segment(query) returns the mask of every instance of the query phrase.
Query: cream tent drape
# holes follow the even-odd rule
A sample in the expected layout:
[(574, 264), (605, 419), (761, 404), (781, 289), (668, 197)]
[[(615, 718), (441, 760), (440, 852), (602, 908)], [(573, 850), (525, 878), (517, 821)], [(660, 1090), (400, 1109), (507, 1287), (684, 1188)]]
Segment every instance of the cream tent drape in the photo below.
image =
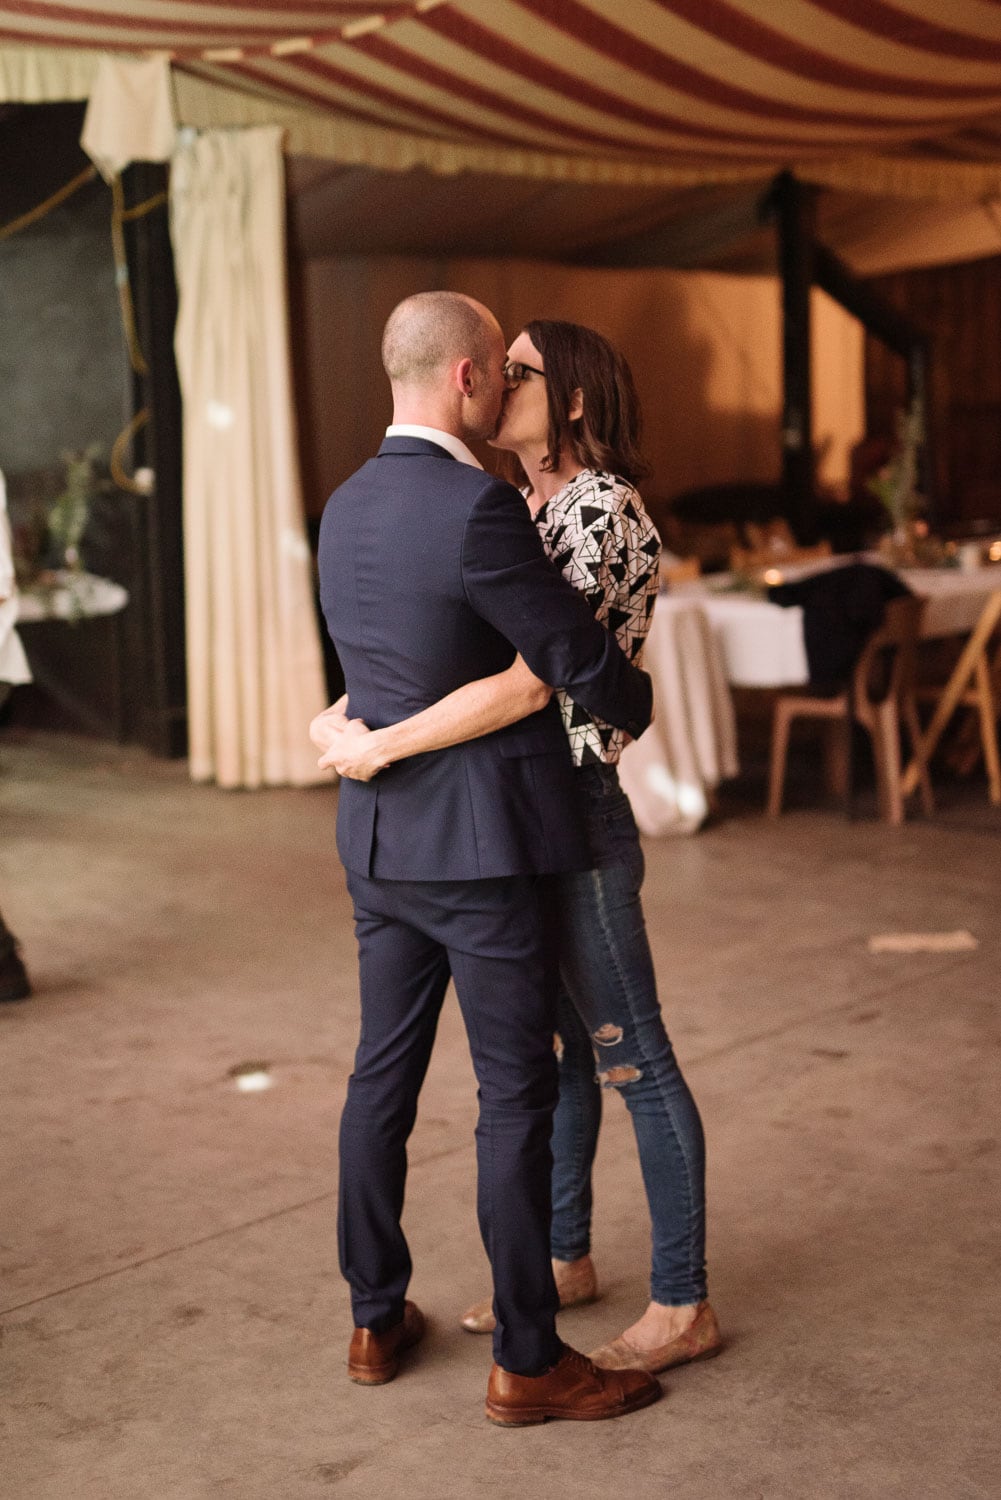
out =
[(179, 298), (176, 352), (184, 405), (185, 565), (191, 776), (230, 788), (321, 781), (305, 726), (326, 703), (296, 452), (287, 321), (283, 162), (280, 130), (266, 127), (230, 133), (213, 131), (183, 139), (172, 163), (171, 214)]

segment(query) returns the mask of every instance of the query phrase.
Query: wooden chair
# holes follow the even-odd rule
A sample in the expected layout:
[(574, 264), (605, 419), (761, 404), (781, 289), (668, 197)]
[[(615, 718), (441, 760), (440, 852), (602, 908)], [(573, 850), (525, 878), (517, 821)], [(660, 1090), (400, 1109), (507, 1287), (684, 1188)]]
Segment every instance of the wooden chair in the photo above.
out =
[(916, 655), (925, 600), (913, 595), (887, 601), (883, 623), (869, 639), (855, 667), (849, 687), (834, 697), (824, 698), (804, 693), (780, 693), (774, 707), (767, 812), (773, 818), (781, 813), (790, 726), (795, 717), (820, 718), (829, 722), (826, 761), (831, 781), (850, 798), (850, 749), (853, 722), (861, 723), (872, 739), (880, 806), (883, 817), (892, 824), (900, 824), (904, 817), (904, 792), (900, 758), (900, 718), (906, 723), (914, 752), (925, 814), (933, 813), (933, 798), (917, 711), (915, 691)]
[(915, 756), (904, 774), (902, 786), (905, 798), (913, 793), (920, 779), (921, 769), (931, 758), (953, 713), (961, 706), (974, 707), (978, 714), (981, 745), (988, 774), (990, 802), (1001, 806), (1001, 753), (999, 747), (997, 722), (999, 706), (995, 691), (994, 676), (1001, 661), (1001, 649), (993, 668), (989, 654), (991, 638), (1001, 621), (1001, 588), (991, 593), (948, 681), (941, 690), (931, 690), (936, 706), (928, 726), (915, 749)]

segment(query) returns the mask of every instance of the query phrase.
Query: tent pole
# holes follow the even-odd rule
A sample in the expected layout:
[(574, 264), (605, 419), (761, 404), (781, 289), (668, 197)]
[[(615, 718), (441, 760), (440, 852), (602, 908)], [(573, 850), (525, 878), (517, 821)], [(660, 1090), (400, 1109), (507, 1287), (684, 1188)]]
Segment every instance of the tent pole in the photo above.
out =
[(812, 430), (811, 354), (811, 287), (814, 276), (815, 235), (814, 230), (816, 190), (798, 181), (791, 173), (784, 172), (774, 181), (771, 197), (778, 233), (778, 254), (782, 288), (782, 352), (783, 374), (782, 445), (782, 480), (788, 521), (799, 540), (809, 540), (815, 525), (816, 508)]
[[(140, 618), (142, 639), (133, 643), (142, 666), (142, 689), (136, 715), (137, 738), (157, 755), (181, 757), (187, 749), (182, 499), (181, 401), (174, 352), (177, 297), (166, 202), (125, 223), (126, 247), (138, 335), (149, 373), (133, 376), (134, 410), (149, 409), (149, 422), (134, 438), (134, 466), (148, 465), (156, 475), (154, 494), (136, 501), (134, 515), (137, 584), (142, 596), (132, 616)], [(123, 173), (122, 181), (127, 207), (147, 203), (167, 190), (168, 168), (157, 164), (136, 163)]]
[(917, 336), (908, 352), (907, 371), (908, 404), (911, 409), (919, 401), (923, 414), (923, 441), (918, 457), (918, 488), (925, 501), (925, 518), (933, 528), (938, 520), (938, 491), (929, 382), (931, 367), (931, 342), (927, 337)]

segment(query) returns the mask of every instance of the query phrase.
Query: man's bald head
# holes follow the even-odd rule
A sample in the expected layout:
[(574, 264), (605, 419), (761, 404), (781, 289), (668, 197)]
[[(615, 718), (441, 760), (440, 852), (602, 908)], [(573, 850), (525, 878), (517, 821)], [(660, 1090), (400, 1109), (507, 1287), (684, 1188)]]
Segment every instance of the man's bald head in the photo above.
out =
[(387, 375), (394, 386), (429, 387), (459, 361), (468, 358), (482, 370), (490, 358), (491, 342), (499, 331), (496, 320), (486, 307), (459, 293), (437, 291), (414, 294), (399, 304), (388, 318), (382, 341), (382, 359)]

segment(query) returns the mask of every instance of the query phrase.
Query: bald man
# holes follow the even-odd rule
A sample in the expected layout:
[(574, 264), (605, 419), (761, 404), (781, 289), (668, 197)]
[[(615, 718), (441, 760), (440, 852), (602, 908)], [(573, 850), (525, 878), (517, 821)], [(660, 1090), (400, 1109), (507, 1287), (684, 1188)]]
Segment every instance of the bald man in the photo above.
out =
[(318, 552), (325, 618), (344, 671), (351, 713), (373, 728), (397, 723), (472, 680), (510, 670), (510, 698), (477, 739), (398, 762), (367, 782), (344, 780), (339, 795), (337, 842), (354, 905), (360, 969), (361, 1032), (340, 1129), (339, 1251), (356, 1325), (348, 1356), (348, 1374), (360, 1384), (392, 1380), (402, 1354), (423, 1336), (424, 1317), (405, 1296), (413, 1267), (401, 1225), (408, 1141), (448, 980), (453, 978), (479, 1087), (478, 1217), (494, 1280), (496, 1328), (486, 1412), (497, 1423), (522, 1426), (555, 1418), (594, 1420), (634, 1411), (659, 1395), (657, 1383), (641, 1372), (599, 1370), (560, 1342), (554, 1327), (558, 1302), (549, 1252), (551, 1119), (558, 1091), (553, 1042), (556, 975), (541, 888), (548, 873), (587, 867), (587, 850), (575, 807), (570, 750), (548, 684), (566, 687), (588, 711), (638, 736), (652, 714), (649, 679), (626, 661), (580, 595), (553, 570), (519, 492), (484, 472), (467, 445), (495, 433), (506, 384), (504, 336), (490, 311), (468, 297), (445, 292), (411, 296), (393, 310), (381, 348), (393, 395), (393, 420), (378, 454), (333, 494), (323, 514)]

